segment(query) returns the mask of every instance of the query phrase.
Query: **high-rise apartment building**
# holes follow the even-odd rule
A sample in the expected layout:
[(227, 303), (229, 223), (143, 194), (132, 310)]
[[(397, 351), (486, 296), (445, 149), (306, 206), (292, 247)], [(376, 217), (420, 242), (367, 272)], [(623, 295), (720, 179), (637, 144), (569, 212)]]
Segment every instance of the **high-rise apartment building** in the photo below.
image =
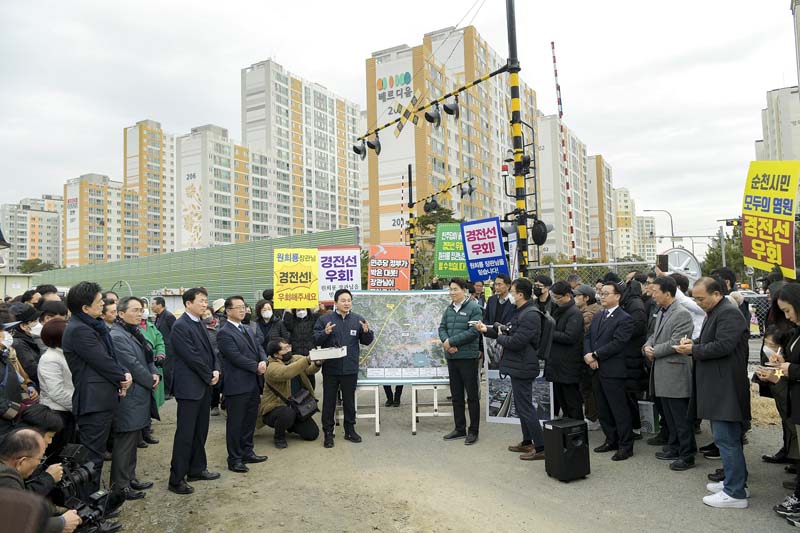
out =
[(800, 91), (797, 86), (773, 90), (767, 93), (767, 107), (761, 111), (762, 123), (762, 139), (755, 142), (756, 160), (793, 160), (800, 159)]
[(548, 240), (542, 248), (542, 253), (551, 256), (565, 256), (569, 258), (593, 258), (590, 230), (590, 203), (588, 157), (586, 146), (563, 122), (557, 115), (541, 116), (539, 120), (539, 179), (540, 215), (545, 222), (553, 225), (554, 229), (548, 235)]
[(120, 260), (122, 256), (123, 242), (121, 238), (122, 218), (122, 182), (111, 180), (108, 176), (99, 174), (86, 174), (67, 181), (64, 186), (65, 210), (63, 228), (63, 248), (64, 266), (71, 267)]
[[(363, 204), (369, 211), (369, 242), (375, 244), (405, 243), (405, 229), (408, 218), (408, 165), (413, 169), (412, 190), (415, 200), (427, 197), (449, 184), (453, 185), (471, 178), (475, 192), (462, 196), (458, 188), (437, 198), (439, 203), (453, 210), (456, 217), (470, 219), (504, 215), (514, 210), (514, 199), (505, 196), (501, 167), (512, 144), (509, 120), (510, 114), (509, 75), (501, 74), (462, 92), (458, 100), (460, 115), (457, 119), (440, 111), (442, 124), (438, 128), (428, 123), (420, 112), (416, 126), (412, 121), (406, 122), (399, 136), (394, 126), (380, 132), (381, 153), (377, 157), (373, 150), (368, 150), (368, 184), (363, 190)], [(375, 52), (366, 61), (367, 119), (359, 134), (399, 117), (397, 106), (407, 107), (416, 93), (419, 99), (417, 107), (502, 67), (506, 62), (478, 33), (472, 25), (461, 29), (447, 28), (424, 35), (422, 44), (414, 47), (403, 45)], [(520, 88), (522, 120), (537, 129), (536, 93), (522, 82)], [(539, 136), (528, 128), (523, 127), (526, 143)], [(506, 181), (508, 193), (514, 193), (513, 177)], [(415, 215), (423, 215), (423, 204), (418, 202)]]
[(175, 141), (174, 136), (164, 132), (159, 122), (151, 120), (144, 120), (124, 129), (124, 172), (122, 202), (122, 216), (123, 258), (133, 258), (175, 251)]
[(0, 208), (0, 223), (5, 239), (11, 246), (5, 255), (8, 272), (18, 272), (22, 263), (29, 259), (39, 259), (44, 263), (49, 263), (60, 267), (62, 263), (60, 230), (64, 204), (62, 196), (44, 195), (40, 198), (26, 198), (15, 204), (3, 204)]
[(602, 155), (595, 155), (588, 158), (588, 182), (591, 247), (591, 257), (599, 259), (603, 262), (613, 261), (615, 256), (614, 243), (614, 230), (613, 183), (612, 168)]
[(279, 209), (276, 214), (283, 219), (289, 216), (292, 224), (276, 228), (291, 235), (361, 225), (361, 208), (358, 158), (350, 148), (357, 133), (360, 110), (358, 106), (338, 96), (321, 85), (303, 79), (271, 60), (266, 60), (241, 70), (242, 143), (251, 153), (259, 155), (260, 164), (271, 174), (273, 168), (279, 194), (290, 196), (289, 202), (278, 201)]
[(618, 188), (613, 190), (613, 199), (615, 223), (614, 239), (615, 259), (628, 258), (638, 254), (638, 227), (636, 221), (636, 216), (635, 203), (627, 188)]
[(657, 248), (655, 230), (655, 218), (651, 216), (636, 216), (637, 238), (637, 250), (636, 255), (640, 256), (646, 261), (650, 263), (655, 263), (657, 252)]

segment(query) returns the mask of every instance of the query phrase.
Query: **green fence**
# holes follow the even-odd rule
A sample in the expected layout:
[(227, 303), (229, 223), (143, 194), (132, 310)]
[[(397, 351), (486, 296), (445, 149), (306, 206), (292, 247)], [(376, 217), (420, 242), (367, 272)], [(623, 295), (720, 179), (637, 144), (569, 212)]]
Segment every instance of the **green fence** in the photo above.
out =
[(338, 230), (267, 240), (262, 240), (166, 254), (135, 259), (43, 272), (34, 282), (38, 284), (50, 283), (60, 286), (70, 286), (82, 280), (96, 281), (105, 289), (110, 289), (113, 285), (122, 283), (123, 287), (118, 292), (122, 295), (127, 294), (127, 283), (134, 295), (149, 296), (151, 291), (166, 288), (187, 288), (202, 286), (208, 290), (210, 299), (239, 294), (247, 298), (260, 298), (261, 292), (273, 286), (273, 248), (312, 248), (325, 245), (358, 245), (358, 228), (346, 228)]

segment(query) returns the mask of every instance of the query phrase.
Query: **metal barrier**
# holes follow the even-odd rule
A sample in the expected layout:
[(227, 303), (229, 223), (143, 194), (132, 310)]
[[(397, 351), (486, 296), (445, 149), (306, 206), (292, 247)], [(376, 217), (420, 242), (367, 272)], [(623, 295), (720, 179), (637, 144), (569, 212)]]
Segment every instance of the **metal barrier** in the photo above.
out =
[(554, 264), (538, 266), (529, 266), (528, 271), (528, 277), (531, 279), (538, 275), (546, 275), (554, 282), (561, 280), (566, 280), (569, 275), (577, 274), (583, 283), (591, 286), (595, 285), (596, 281), (602, 279), (605, 274), (610, 271), (614, 272), (624, 280), (625, 276), (633, 271), (637, 271), (646, 274), (654, 270), (653, 265), (648, 263), (640, 262), (621, 262), (619, 263), (584, 263), (562, 264)]
[(750, 338), (759, 338), (763, 336), (766, 326), (765, 326), (771, 302), (766, 294), (755, 294), (751, 295), (746, 295), (744, 299), (748, 304), (751, 316), (750, 321)]

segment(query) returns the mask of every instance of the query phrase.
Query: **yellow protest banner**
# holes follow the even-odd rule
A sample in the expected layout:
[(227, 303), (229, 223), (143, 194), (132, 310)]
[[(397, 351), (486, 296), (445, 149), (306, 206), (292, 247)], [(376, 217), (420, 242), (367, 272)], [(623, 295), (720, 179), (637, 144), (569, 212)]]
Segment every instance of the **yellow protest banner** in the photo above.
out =
[(750, 165), (744, 191), (742, 214), (742, 249), (745, 264), (768, 272), (778, 265), (785, 278), (795, 279), (794, 227), (795, 208), (800, 170), (800, 161), (753, 161)]
[(316, 308), (318, 304), (318, 261), (316, 248), (293, 248), (291, 249), (275, 249), (273, 264), (274, 279), (273, 283), (274, 291), (274, 303), (276, 308), (281, 309)]

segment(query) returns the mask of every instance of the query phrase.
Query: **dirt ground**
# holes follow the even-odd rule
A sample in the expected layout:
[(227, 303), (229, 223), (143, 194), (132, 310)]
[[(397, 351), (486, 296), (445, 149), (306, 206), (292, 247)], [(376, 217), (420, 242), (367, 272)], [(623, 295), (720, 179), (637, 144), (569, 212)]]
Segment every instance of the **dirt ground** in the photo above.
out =
[[(760, 460), (761, 454), (775, 452), (780, 446), (779, 427), (756, 427), (750, 434), (746, 454), (750, 471), (751, 508), (747, 510), (721, 510), (704, 507), (706, 474), (721, 466), (721, 462), (698, 458), (698, 468), (682, 473), (673, 472), (653, 457), (656, 448), (637, 441), (634, 458), (622, 463), (612, 463), (608, 454), (591, 454), (592, 474), (586, 479), (564, 484), (546, 476), (544, 462), (522, 462), (505, 447), (520, 440), (519, 426), (482, 423), (479, 443), (468, 448), (462, 441), (444, 442), (441, 437), (452, 428), (451, 416), (421, 419), (416, 437), (411, 435), (410, 396), (407, 390), (400, 408), (381, 408), (381, 435), (375, 436), (372, 420), (360, 420), (357, 429), (365, 439), (360, 445), (346, 442), (339, 429), (335, 449), (324, 449), (321, 441), (305, 442), (289, 438), (289, 448), (277, 451), (272, 444), (272, 430), (266, 427), (256, 432), (256, 453), (269, 455), (268, 462), (252, 465), (248, 474), (235, 474), (225, 469), (225, 416), (212, 417), (207, 449), (210, 470), (222, 472), (221, 480), (193, 483), (195, 494), (183, 497), (166, 491), (177, 404), (172, 400), (162, 407), (162, 422), (153, 424), (161, 443), (139, 451), (138, 478), (156, 482), (144, 500), (125, 503), (120, 519), (126, 530), (144, 533), (286, 531), (298, 532), (559, 531), (676, 531), (767, 531), (785, 528), (787, 524), (769, 509), (785, 495), (779, 483), (788, 478), (781, 465), (768, 465)], [(711, 439), (705, 423), (697, 445), (707, 444)], [(601, 432), (590, 432), (591, 446), (602, 443)], [(370, 398), (364, 392), (359, 397), (363, 408)]]

